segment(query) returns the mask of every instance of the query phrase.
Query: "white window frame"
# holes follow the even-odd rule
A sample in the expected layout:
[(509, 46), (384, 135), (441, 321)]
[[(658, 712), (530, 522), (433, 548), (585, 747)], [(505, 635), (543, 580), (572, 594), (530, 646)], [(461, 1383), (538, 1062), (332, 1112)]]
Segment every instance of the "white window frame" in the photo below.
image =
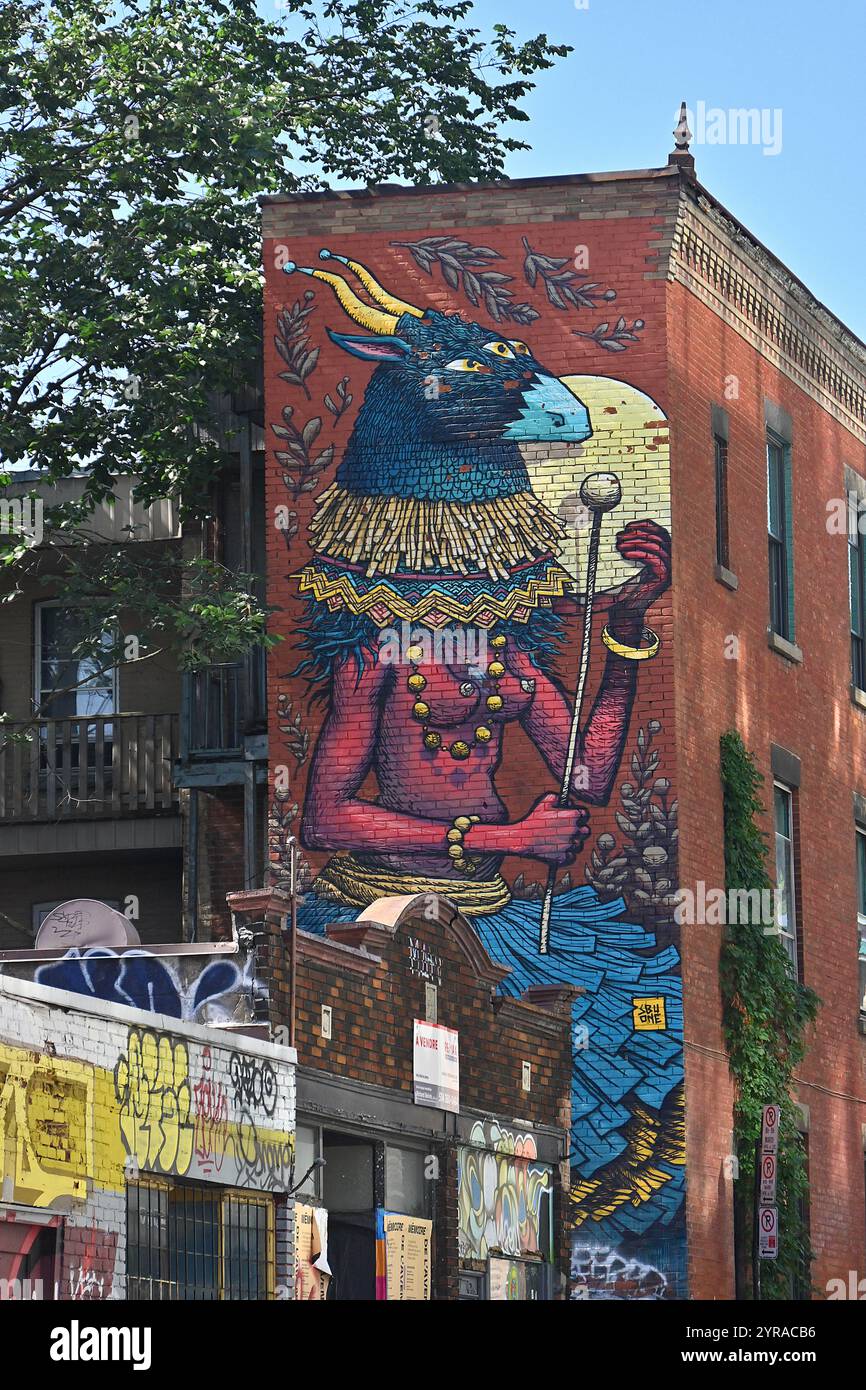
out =
[[(34, 709), (40, 711), (43, 693), (41, 680), (42, 670), (42, 611), (48, 608), (74, 609), (75, 605), (67, 603), (59, 599), (39, 601), (33, 605), (33, 648), (34, 652), (33, 675), (33, 693)], [(115, 666), (111, 669), (112, 679), (112, 710), (105, 717), (113, 717), (119, 715), (119, 668)], [(59, 717), (87, 721), (91, 716), (80, 714)]]
[(855, 831), (856, 870), (857, 878), (857, 890), (858, 956), (858, 971), (860, 1002), (860, 1012), (866, 1015), (866, 956), (862, 953), (866, 944), (866, 910), (866, 903), (861, 904), (860, 897), (861, 879), (859, 857), (859, 848), (861, 840), (866, 854), (866, 827), (856, 826)]
[[(799, 957), (797, 931), (796, 900), (796, 863), (793, 838), (794, 820), (793, 790), (789, 785), (774, 779), (773, 791), (774, 866), (778, 865), (778, 840), (782, 837), (776, 827), (776, 793), (780, 792), (787, 797), (790, 833), (786, 841), (788, 848), (788, 920), (785, 928), (776, 920), (776, 933), (790, 959), (794, 978), (799, 978)], [(778, 874), (776, 869), (775, 885), (778, 891)]]

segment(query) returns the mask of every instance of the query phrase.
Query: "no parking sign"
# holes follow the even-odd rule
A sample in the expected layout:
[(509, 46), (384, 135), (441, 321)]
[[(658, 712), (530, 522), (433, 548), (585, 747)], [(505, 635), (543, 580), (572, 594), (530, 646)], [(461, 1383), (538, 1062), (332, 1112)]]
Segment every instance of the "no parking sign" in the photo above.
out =
[(759, 1256), (763, 1259), (776, 1259), (778, 1252), (778, 1213), (776, 1207), (762, 1207), (759, 1213)]

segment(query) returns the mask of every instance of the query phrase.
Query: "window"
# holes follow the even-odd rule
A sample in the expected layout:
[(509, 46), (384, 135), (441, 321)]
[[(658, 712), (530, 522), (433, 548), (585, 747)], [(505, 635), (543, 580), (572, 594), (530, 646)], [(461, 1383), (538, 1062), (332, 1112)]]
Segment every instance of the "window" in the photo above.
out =
[(326, 1161), (323, 1176), (323, 1198), (325, 1206), (332, 1212), (351, 1213), (374, 1212), (374, 1146), (371, 1140), (325, 1130), (323, 1137), (323, 1156)]
[(863, 626), (866, 621), (866, 547), (858, 526), (858, 512), (856, 495), (853, 500), (853, 515), (849, 516), (848, 536), (849, 582), (852, 682), (857, 689), (866, 690), (866, 631)]
[(791, 536), (790, 481), (790, 450), (788, 444), (771, 433), (767, 435), (768, 511), (770, 627), (774, 633), (789, 641), (794, 641)]
[(857, 867), (858, 883), (858, 925), (859, 987), (860, 1011), (866, 1014), (866, 831), (858, 830), (856, 834)]
[[(298, 1123), (296, 1127), (295, 1140), (294, 1181), (297, 1185), (320, 1155), (321, 1147), (321, 1132), (316, 1126)], [(321, 1179), (321, 1168), (311, 1172), (302, 1187), (295, 1187), (295, 1194), (298, 1200), (320, 1197)]]
[(795, 899), (796, 893), (793, 827), (793, 795), (788, 787), (774, 783), (774, 815), (776, 874), (775, 923), (779, 938), (790, 958), (794, 977), (798, 976), (798, 949)]
[(427, 1178), (426, 1171), (427, 1157), (423, 1151), (395, 1147), (389, 1144), (386, 1150), (385, 1195), (386, 1208), (396, 1213), (420, 1217), (428, 1217), (432, 1215), (431, 1209), (432, 1184)]
[(714, 437), (715, 502), (716, 506), (716, 555), (717, 563), (726, 569), (730, 568), (729, 559), (727, 477), (727, 465), (728, 441), (717, 432)]
[[(35, 700), (37, 709), (45, 718), (109, 715), (117, 712), (117, 673), (96, 655), (81, 655), (77, 650), (85, 635), (84, 621), (76, 609), (47, 601), (35, 606)], [(109, 653), (113, 642), (110, 634), (106, 634), (103, 645)]]
[(228, 1191), (211, 1186), (150, 1181), (127, 1184), (127, 1299), (132, 1300), (202, 1301), (262, 1300), (274, 1297), (274, 1205), (271, 1197)]

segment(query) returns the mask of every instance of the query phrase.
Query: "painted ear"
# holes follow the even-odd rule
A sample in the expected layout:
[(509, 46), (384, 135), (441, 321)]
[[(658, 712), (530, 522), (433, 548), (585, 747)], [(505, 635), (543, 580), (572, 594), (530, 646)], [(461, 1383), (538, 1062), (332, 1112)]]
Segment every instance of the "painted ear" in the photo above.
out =
[(399, 337), (384, 335), (369, 336), (343, 334), (327, 329), (328, 335), (336, 345), (351, 354), (364, 360), (381, 361), (401, 361), (413, 351), (411, 345)]

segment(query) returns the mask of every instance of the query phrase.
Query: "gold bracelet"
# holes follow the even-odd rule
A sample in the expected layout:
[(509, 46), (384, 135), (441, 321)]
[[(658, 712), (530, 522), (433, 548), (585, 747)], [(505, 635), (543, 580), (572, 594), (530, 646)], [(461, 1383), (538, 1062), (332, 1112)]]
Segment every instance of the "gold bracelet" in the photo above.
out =
[(614, 654), (629, 660), (645, 660), (653, 658), (660, 649), (660, 639), (650, 628), (643, 628), (642, 639), (651, 643), (648, 647), (642, 649), (628, 646), (617, 641), (611, 634), (606, 625), (602, 632), (602, 640), (605, 646)]
[(466, 816), (460, 815), (454, 819), (446, 835), (448, 854), (454, 865), (470, 875), (475, 873), (481, 861), (467, 858), (465, 853), (464, 836), (474, 824), (478, 823), (480, 818), (476, 816)]

